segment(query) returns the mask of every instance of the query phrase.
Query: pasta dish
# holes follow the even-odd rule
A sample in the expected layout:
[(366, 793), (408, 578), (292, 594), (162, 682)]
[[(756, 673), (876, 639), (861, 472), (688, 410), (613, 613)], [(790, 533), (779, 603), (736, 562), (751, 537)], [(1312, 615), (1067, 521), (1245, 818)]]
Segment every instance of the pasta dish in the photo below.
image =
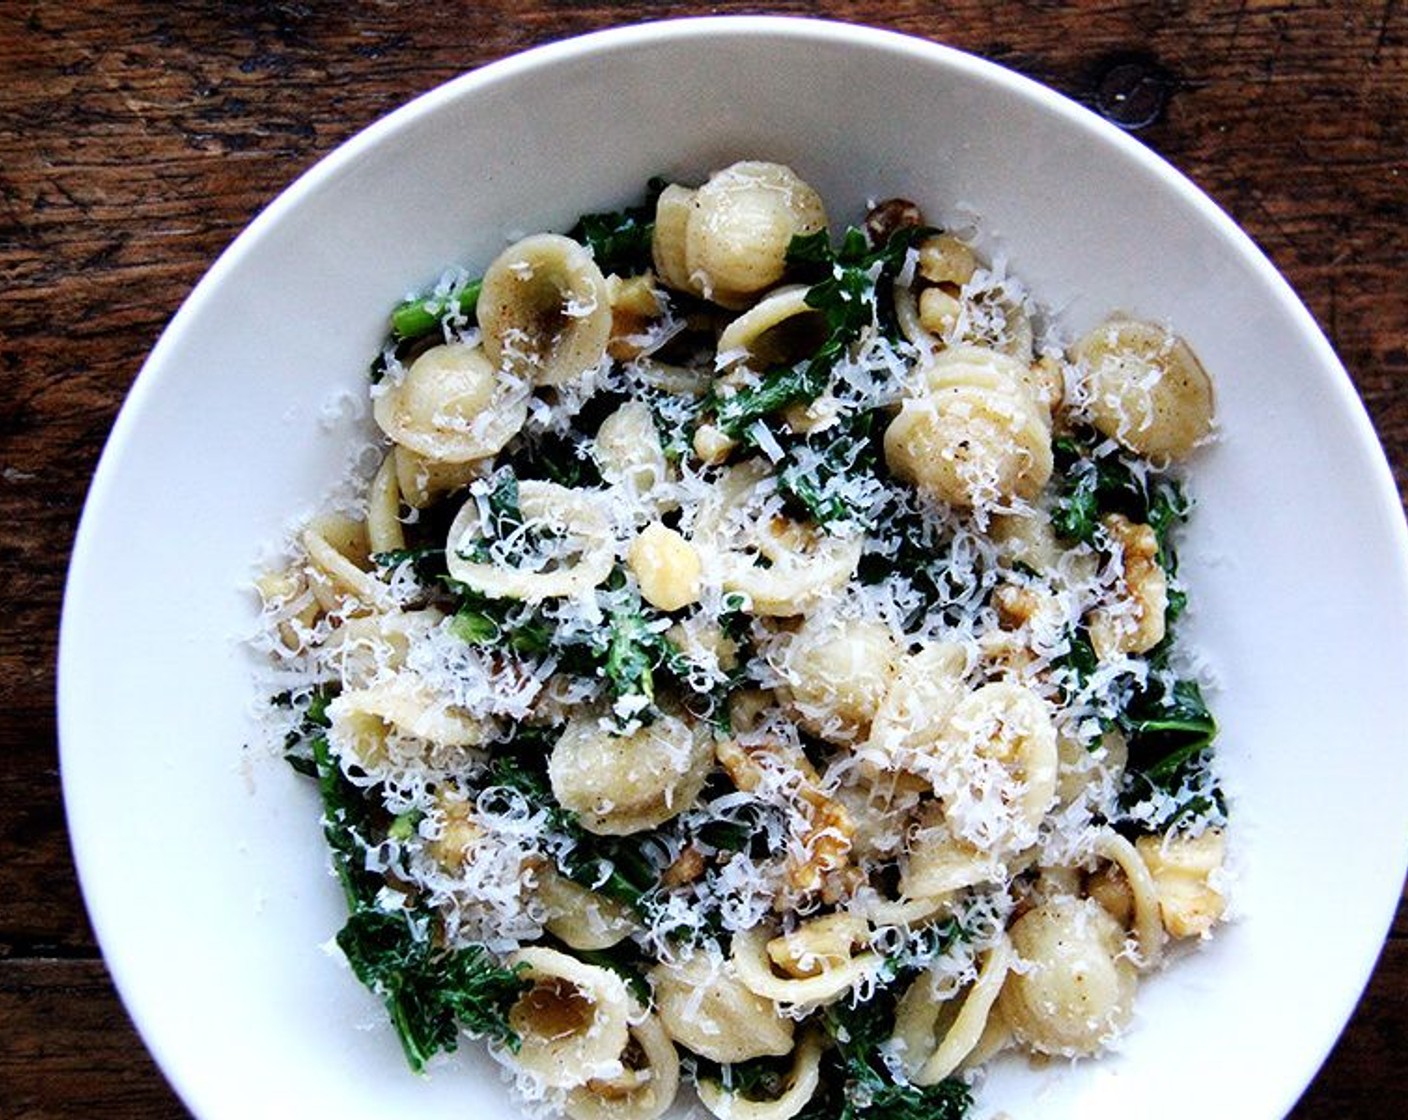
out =
[(313, 781), (349, 917), (335, 940), (355, 976), (380, 999), (414, 1070), (468, 1037), (484, 1040), (525, 1109), (582, 1120), (655, 1120), (687, 1090), (723, 1120), (956, 1120), (970, 1109), (982, 1066), (1004, 1051), (1078, 1060), (1104, 1052), (1130, 1024), (1140, 979), (1212, 932), (1225, 913), (1224, 800), (1213, 764), (1214, 724), (1194, 657), (1174, 640), (1188, 597), (1179, 578), (1175, 540), (1191, 509), (1181, 471), (1214, 430), (1212, 384), (1190, 347), (1164, 325), (1118, 314), (1070, 342), (969, 230), (937, 229), (910, 200), (880, 201), (837, 238), (819, 193), (783, 164), (744, 160), (694, 185), (652, 180), (641, 204), (514, 241), (485, 267), (456, 268), (397, 307), (368, 381), (378, 451), (356, 494), (301, 527), (286, 565), (261, 575), (262, 639), (278, 681), (271, 704), (288, 761)]

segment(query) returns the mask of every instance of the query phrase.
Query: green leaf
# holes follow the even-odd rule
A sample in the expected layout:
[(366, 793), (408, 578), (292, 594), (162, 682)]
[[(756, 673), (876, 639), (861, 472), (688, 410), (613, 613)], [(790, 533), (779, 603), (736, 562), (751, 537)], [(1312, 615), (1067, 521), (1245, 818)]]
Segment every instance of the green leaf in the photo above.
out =
[(656, 177), (648, 181), (646, 199), (640, 204), (617, 211), (583, 214), (567, 235), (590, 248), (597, 264), (603, 273), (616, 273), (622, 275), (639, 275), (653, 267), (652, 248), (656, 202), (667, 184), (663, 179)]
[(836, 363), (874, 321), (880, 308), (876, 291), (900, 269), (910, 246), (933, 230), (913, 226), (896, 232), (884, 246), (872, 249), (863, 232), (851, 226), (833, 250), (825, 230), (792, 238), (786, 255), (789, 264), (827, 273), (809, 288), (804, 299), (808, 306), (823, 313), (826, 324), (826, 338), (814, 355), (797, 365), (764, 371), (759, 382), (726, 396), (713, 396), (708, 403), (721, 430), (734, 439), (748, 438), (748, 430), (756, 421), (789, 406), (812, 401), (827, 389)]
[[(875, 478), (879, 457), (872, 434), (875, 411), (850, 415), (843, 423), (835, 425), (786, 448), (787, 456), (778, 475), (779, 488), (804, 508), (816, 523), (824, 527), (843, 522), (856, 523), (865, 528), (871, 527), (868, 513), (855, 507), (850, 481), (863, 476)], [(798, 445), (819, 452), (804, 467), (797, 457)]]
[(509, 1008), (530, 984), (515, 971), (498, 966), (478, 945), (454, 950), (436, 950), (407, 912), (364, 908), (354, 911), (336, 939), (357, 978), (383, 1000), (411, 1067), (419, 1073), (434, 1054), (456, 1050), (461, 1029), (476, 1037), (490, 1037), (516, 1050), (519, 1039), (508, 1022)]
[(870, 999), (850, 1007), (844, 1002), (828, 1005), (819, 1016), (832, 1044), (823, 1072), (822, 1087), (799, 1115), (799, 1120), (963, 1120), (972, 1105), (971, 1089), (961, 1081), (952, 1078), (927, 1087), (896, 1083), (881, 1049), (892, 1031), (894, 1000), (889, 989), (881, 989)]
[(336, 939), (358, 979), (383, 1000), (411, 1067), (419, 1072), (434, 1053), (456, 1049), (459, 1029), (514, 1045), (517, 1039), (507, 1021), (508, 1008), (527, 984), (513, 972), (496, 965), (479, 946), (450, 951), (433, 946), (427, 920), (408, 910), (386, 911), (377, 904), (385, 880), (366, 870), (366, 853), (382, 836), (406, 838), (419, 822), (418, 812), (394, 817), (379, 834), (368, 794), (349, 781), (339, 767), (324, 736), (314, 740), (314, 755), (323, 810), (323, 828), (349, 908), (349, 917)]
[(764, 373), (758, 384), (741, 388), (727, 396), (718, 396), (713, 399), (715, 422), (724, 433), (735, 439), (747, 437), (749, 428), (757, 421), (791, 405), (810, 402), (823, 393), (829, 384), (833, 358), (828, 352), (824, 359), (814, 358), (797, 367), (781, 367)]

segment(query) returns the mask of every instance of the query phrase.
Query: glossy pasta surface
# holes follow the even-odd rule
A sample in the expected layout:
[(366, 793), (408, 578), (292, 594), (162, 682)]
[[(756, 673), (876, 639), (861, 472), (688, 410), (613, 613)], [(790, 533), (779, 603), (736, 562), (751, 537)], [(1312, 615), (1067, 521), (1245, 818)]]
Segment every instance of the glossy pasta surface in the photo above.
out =
[(851, 1120), (896, 1115), (956, 1120), (972, 1107), (974, 1072), (1004, 1054), (1095, 1058), (1130, 1028), (1142, 978), (1215, 931), (1226, 910), (1225, 805), (1212, 757), (1216, 729), (1193, 658), (1175, 639), (1189, 596), (1177, 572), (1176, 537), (1192, 511), (1183, 476), (1215, 429), (1213, 384), (1191, 349), (1165, 326), (1118, 315), (1073, 340), (967, 237), (929, 226), (915, 201), (889, 199), (842, 230), (797, 169), (748, 159), (694, 183), (651, 182), (641, 205), (521, 239), (398, 306), (368, 386), (379, 464), (351, 498), (300, 531), (287, 564), (262, 576), (263, 646), (280, 679), (269, 708), (290, 763), (318, 784), (332, 860), (350, 908), (337, 942), (356, 976), (383, 1000), (411, 1066), (419, 1071), (466, 1036), (485, 1042), (526, 1110), (583, 1119), (655, 1120), (688, 1092), (723, 1120)]

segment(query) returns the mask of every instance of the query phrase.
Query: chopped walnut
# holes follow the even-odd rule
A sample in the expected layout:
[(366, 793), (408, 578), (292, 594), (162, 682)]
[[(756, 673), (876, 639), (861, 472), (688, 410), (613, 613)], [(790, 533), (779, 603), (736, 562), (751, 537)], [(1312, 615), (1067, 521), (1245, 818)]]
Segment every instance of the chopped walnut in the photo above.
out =
[(1091, 640), (1097, 655), (1103, 662), (1125, 653), (1144, 653), (1157, 645), (1165, 637), (1165, 614), (1167, 606), (1167, 578), (1157, 559), (1158, 541), (1154, 530), (1148, 524), (1137, 524), (1117, 513), (1103, 519), (1102, 523), (1110, 540), (1118, 549), (1121, 560), (1125, 605), (1117, 609), (1100, 608), (1091, 612), (1088, 621)]

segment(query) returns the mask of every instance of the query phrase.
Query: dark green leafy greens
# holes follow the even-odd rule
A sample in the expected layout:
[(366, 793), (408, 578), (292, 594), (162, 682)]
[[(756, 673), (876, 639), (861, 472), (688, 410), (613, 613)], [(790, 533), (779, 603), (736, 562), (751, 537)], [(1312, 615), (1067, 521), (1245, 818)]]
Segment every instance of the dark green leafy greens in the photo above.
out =
[(882, 247), (872, 247), (863, 231), (853, 227), (847, 230), (839, 245), (833, 248), (826, 230), (794, 237), (786, 255), (789, 265), (805, 273), (822, 274), (806, 293), (806, 304), (823, 314), (825, 326), (824, 340), (812, 356), (793, 365), (785, 365), (763, 372), (758, 383), (725, 395), (717, 394), (709, 403), (716, 424), (728, 437), (746, 439), (754, 422), (791, 405), (808, 403), (822, 394), (830, 384), (835, 364), (875, 321), (879, 312), (877, 292), (883, 279), (892, 279), (902, 265), (909, 248), (928, 231), (916, 226), (897, 231)]
[(435, 1054), (456, 1049), (460, 1031), (497, 1040), (511, 1047), (518, 1043), (508, 1019), (508, 1009), (528, 984), (515, 971), (498, 966), (478, 945), (451, 950), (435, 945), (432, 920), (408, 908), (385, 910), (377, 904), (385, 880), (366, 870), (366, 852), (397, 820), (380, 825), (368, 796), (345, 777), (330, 751), (325, 737), (313, 739), (313, 754), (322, 803), (324, 831), (349, 908), (349, 918), (336, 939), (357, 978), (383, 1000), (411, 1068), (420, 1072)]
[(873, 519), (870, 509), (857, 503), (868, 493), (863, 484), (868, 481), (878, 487), (877, 474), (881, 456), (877, 442), (877, 409), (851, 414), (832, 427), (805, 437), (788, 447), (788, 454), (778, 473), (779, 489), (799, 505), (819, 525), (826, 527), (845, 522), (870, 529)]
[(819, 1017), (832, 1046), (823, 1059), (821, 1087), (799, 1116), (799, 1120), (962, 1120), (971, 1108), (972, 1092), (964, 1082), (950, 1078), (928, 1087), (897, 1083), (881, 1051), (892, 1030), (894, 1003), (890, 990), (882, 990), (869, 1000), (852, 1006), (843, 1001), (827, 1006)]
[(615, 273), (626, 276), (643, 274), (653, 266), (652, 247), (656, 201), (667, 184), (662, 178), (649, 179), (645, 200), (641, 203), (618, 211), (583, 214), (567, 235), (590, 248), (597, 264), (603, 273)]
[[(1175, 479), (1101, 443), (1093, 432), (1079, 431), (1054, 442), (1057, 500), (1051, 518), (1058, 535), (1103, 549), (1107, 543), (1102, 520), (1115, 513), (1152, 527), (1158, 542), (1158, 561), (1170, 580), (1164, 640), (1147, 655), (1148, 673), (1142, 682), (1130, 678), (1116, 694), (1118, 704), (1112, 720), (1126, 738), (1129, 754), (1121, 802), (1127, 809), (1155, 795), (1166, 795), (1164, 813), (1145, 824), (1165, 829), (1187, 816), (1219, 815), (1223, 810), (1221, 795), (1206, 769), (1218, 728), (1196, 681), (1175, 675), (1168, 664), (1174, 647), (1173, 627), (1186, 605), (1186, 594), (1176, 585), (1177, 561), (1174, 534), (1189, 514), (1192, 505)], [(1082, 687), (1099, 666), (1087, 632), (1075, 633), (1063, 664), (1074, 687)]]

